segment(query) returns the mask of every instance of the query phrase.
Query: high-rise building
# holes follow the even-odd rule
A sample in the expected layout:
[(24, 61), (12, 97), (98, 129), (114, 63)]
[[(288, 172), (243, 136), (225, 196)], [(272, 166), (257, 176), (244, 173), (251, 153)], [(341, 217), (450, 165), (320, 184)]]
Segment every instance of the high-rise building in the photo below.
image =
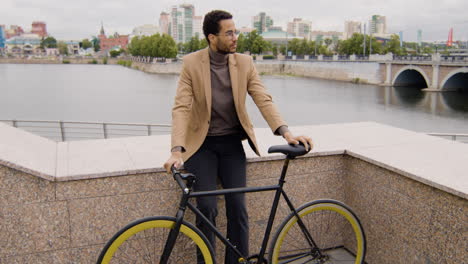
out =
[(294, 18), (292, 22), (288, 22), (287, 27), (287, 33), (297, 37), (300, 38), (305, 38), (310, 41), (310, 36), (312, 29), (312, 22), (303, 20), (300, 18)]
[(159, 26), (161, 33), (165, 34), (169, 34), (170, 16), (170, 14), (165, 12), (161, 12), (159, 20)]
[(45, 22), (35, 21), (33, 22), (32, 23), (32, 28), (31, 33), (36, 34), (41, 37), (45, 37), (48, 35), (46, 27), (46, 23)]
[(203, 25), (203, 17), (201, 16), (194, 16), (193, 19), (193, 33), (195, 37), (196, 35), (199, 39), (204, 38), (202, 23)]
[(267, 31), (269, 27), (273, 26), (274, 21), (272, 20), (270, 16), (267, 16), (265, 12), (260, 12), (258, 15), (253, 17), (253, 28), (260, 34)]
[(345, 21), (344, 38), (344, 39), (348, 39), (351, 38), (354, 33), (361, 33), (361, 22), (355, 21)]
[(171, 11), (171, 15), (170, 34), (174, 39), (177, 43), (184, 42), (188, 42), (194, 35), (194, 29), (193, 20), (195, 12), (194, 6), (190, 4), (185, 4), (178, 6), (173, 6)]
[(422, 31), (423, 30), (419, 29), (418, 28), (417, 35), (418, 46), (421, 46), (422, 42)]
[(6, 37), (4, 28), (6, 27), (4, 25), (0, 25), (0, 51), (4, 49), (5, 47), (5, 43)]
[(254, 30), (253, 28), (245, 27), (246, 26), (242, 27), (239, 29), (240, 33), (245, 34), (252, 32)]
[(146, 24), (134, 28), (132, 31), (132, 33), (129, 38), (131, 40), (133, 37), (138, 36), (138, 37), (143, 36), (151, 36), (158, 33), (161, 33), (159, 28), (155, 25), (150, 24)]
[(369, 22), (369, 33), (372, 34), (387, 34), (386, 17), (384, 16), (377, 15), (373, 15), (370, 21)]

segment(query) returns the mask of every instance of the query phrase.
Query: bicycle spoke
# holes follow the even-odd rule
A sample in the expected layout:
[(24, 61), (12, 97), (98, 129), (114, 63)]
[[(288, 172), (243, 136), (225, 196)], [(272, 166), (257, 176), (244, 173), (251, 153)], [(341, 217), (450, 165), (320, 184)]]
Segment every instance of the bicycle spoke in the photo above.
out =
[[(301, 263), (332, 264), (342, 264), (355, 263), (358, 243), (355, 231), (348, 218), (342, 214), (349, 214), (337, 204), (336, 207), (344, 212), (332, 210), (335, 202), (331, 202), (332, 205), (321, 205), (318, 203), (310, 203), (309, 207), (303, 208), (299, 213), (304, 227), (311, 236), (318, 248), (311, 248), (307, 238), (304, 234), (304, 230), (300, 226), (299, 221), (295, 221), (292, 215), (280, 227), (282, 231), (275, 238), (272, 248), (275, 252), (271, 253), (272, 258), (278, 258), (271, 263), (286, 263), (297, 264)], [(362, 250), (360, 256), (363, 256)]]

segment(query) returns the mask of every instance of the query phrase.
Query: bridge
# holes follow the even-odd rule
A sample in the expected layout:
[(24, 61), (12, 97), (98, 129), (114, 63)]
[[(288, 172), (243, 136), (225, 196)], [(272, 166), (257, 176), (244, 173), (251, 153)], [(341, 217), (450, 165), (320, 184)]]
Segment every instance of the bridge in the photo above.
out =
[(425, 91), (454, 91), (459, 90), (468, 91), (468, 57), (464, 56), (442, 56), (437, 54), (430, 56), (396, 56), (391, 60), (382, 62), (381, 70), (385, 77), (384, 85), (395, 86), (408, 86), (426, 88)]
[(346, 81), (360, 82), (388, 86), (401, 86), (418, 87), (427, 91), (461, 91), (468, 92), (468, 56), (459, 55), (452, 56), (437, 54), (422, 56), (397, 56), (390, 53), (385, 55), (373, 54), (369, 56), (350, 55), (316, 56), (288, 56), (280, 59), (280, 61), (274, 60), (262, 60), (262, 58), (257, 58), (257, 68), (259, 72), (267, 74), (289, 74), (317, 78)]

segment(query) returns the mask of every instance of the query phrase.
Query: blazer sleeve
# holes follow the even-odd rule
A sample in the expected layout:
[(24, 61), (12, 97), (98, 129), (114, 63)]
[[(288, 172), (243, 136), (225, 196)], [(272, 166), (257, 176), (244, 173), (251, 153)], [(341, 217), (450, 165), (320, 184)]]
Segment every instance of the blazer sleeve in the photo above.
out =
[(276, 106), (273, 102), (271, 95), (267, 91), (260, 79), (252, 59), (250, 58), (249, 62), (250, 70), (248, 74), (247, 90), (250, 95), (260, 111), (263, 117), (266, 121), (274, 134), (279, 136), (278, 128), (282, 126), (287, 126), (286, 122), (282, 118)]
[(172, 109), (172, 118), (171, 141), (171, 149), (177, 146), (181, 146), (183, 151), (185, 151), (185, 143), (186, 133), (188, 125), (190, 112), (192, 106), (193, 100), (193, 94), (192, 79), (188, 70), (187, 63), (184, 61), (181, 72), (177, 87), (176, 95), (174, 101), (174, 105)]

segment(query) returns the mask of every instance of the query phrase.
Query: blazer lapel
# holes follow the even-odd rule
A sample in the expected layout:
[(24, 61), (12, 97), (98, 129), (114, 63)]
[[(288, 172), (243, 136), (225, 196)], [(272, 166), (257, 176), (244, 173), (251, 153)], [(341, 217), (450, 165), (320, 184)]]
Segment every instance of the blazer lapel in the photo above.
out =
[(237, 63), (235, 59), (235, 55), (230, 53), (229, 58), (229, 69), (231, 82), (233, 97), (236, 109), (239, 114), (239, 108), (238, 110), (239, 105), (240, 91), (238, 81), (238, 74)]
[(211, 82), (210, 69), (210, 62), (208, 48), (206, 48), (202, 54), (201, 64), (202, 70), (203, 81), (203, 85), (205, 92), (205, 98), (206, 100), (208, 113), (211, 115), (212, 94)]

